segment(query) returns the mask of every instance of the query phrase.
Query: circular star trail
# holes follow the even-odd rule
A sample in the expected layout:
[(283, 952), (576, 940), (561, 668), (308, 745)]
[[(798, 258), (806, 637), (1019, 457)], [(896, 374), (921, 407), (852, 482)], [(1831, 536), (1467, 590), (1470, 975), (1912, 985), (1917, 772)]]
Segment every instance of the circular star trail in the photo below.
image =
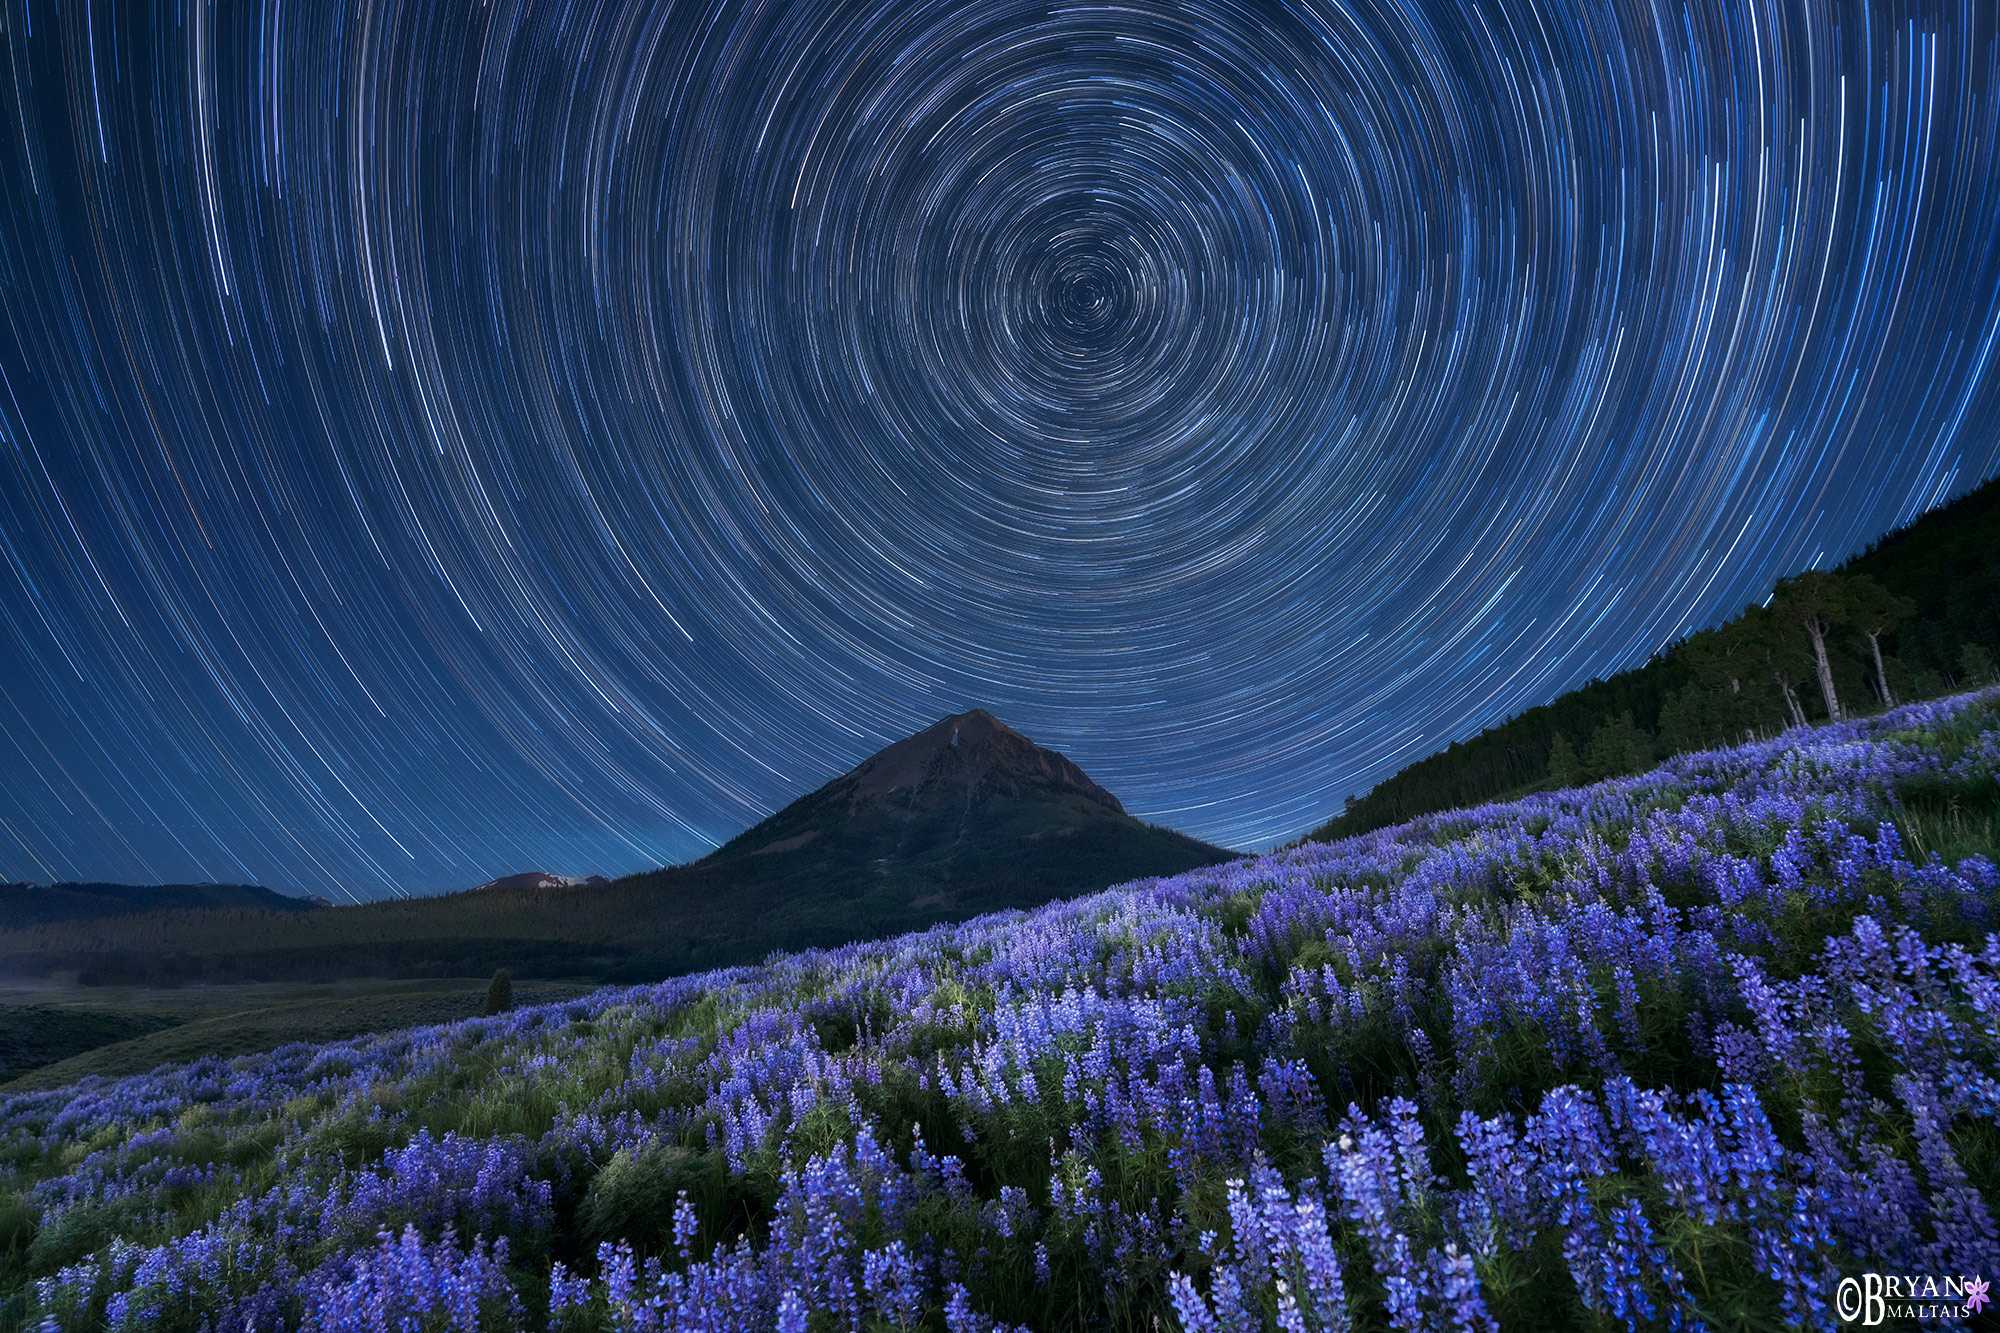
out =
[(438, 889), (524, 868), (616, 872), (688, 858), (941, 713), (982, 705), (1075, 760), (1145, 817), (1243, 848), (1293, 835), (1396, 766), (1726, 616), (1790, 569), (1830, 561), (2000, 468), (1999, 48), (1991, 5), (1483, 2), (1096, 4), (344, 0), (340, 3), (5, 4), (0, 99), (0, 539), (0, 877), (253, 880), (340, 898)]

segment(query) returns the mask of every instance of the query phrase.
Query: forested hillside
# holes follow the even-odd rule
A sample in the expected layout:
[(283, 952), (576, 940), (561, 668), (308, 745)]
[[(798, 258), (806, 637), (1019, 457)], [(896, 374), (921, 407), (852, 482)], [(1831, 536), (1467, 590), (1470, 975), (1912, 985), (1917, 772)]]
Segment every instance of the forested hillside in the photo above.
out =
[(1325, 840), (1365, 832), (1445, 809), (1644, 771), (1660, 759), (1750, 737), (1770, 736), (1790, 726), (1876, 712), (1894, 703), (1930, 697), (1992, 681), (2000, 654), (2000, 477), (1890, 534), (1831, 573), (1808, 572), (1780, 582), (1767, 606), (1752, 606), (1723, 626), (1693, 634), (1644, 665), (1592, 683), (1409, 766), (1357, 798), (1307, 840)]

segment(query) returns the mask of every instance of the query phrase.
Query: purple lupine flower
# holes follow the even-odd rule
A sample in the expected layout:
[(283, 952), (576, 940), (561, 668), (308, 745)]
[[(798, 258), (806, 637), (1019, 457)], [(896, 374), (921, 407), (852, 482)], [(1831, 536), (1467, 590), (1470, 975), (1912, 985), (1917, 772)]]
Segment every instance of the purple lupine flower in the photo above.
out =
[(1449, 1244), (1433, 1258), (1437, 1298), (1446, 1326), (1461, 1333), (1498, 1333), (1499, 1325), (1487, 1309), (1472, 1255), (1460, 1253), (1455, 1244)]
[(328, 1272), (311, 1280), (304, 1291), (305, 1316), (302, 1328), (309, 1333), (400, 1333), (431, 1312), (444, 1316), (454, 1333), (479, 1333), (481, 1306), (495, 1307), (509, 1323), (518, 1323), (521, 1312), (519, 1301), (506, 1277), (507, 1244), (504, 1238), (490, 1244), (477, 1241), (469, 1251), (459, 1252), (449, 1229), (436, 1245), (426, 1245), (413, 1224), (398, 1239), (383, 1231), (377, 1247), (331, 1264)]
[(697, 1216), (686, 1191), (682, 1190), (678, 1194), (673, 1219), (672, 1230), (675, 1247), (684, 1263), (692, 1262), (692, 1244), (699, 1227)]
[(562, 1261), (557, 1260), (552, 1265), (549, 1277), (549, 1310), (552, 1317), (571, 1309), (582, 1308), (588, 1304), (591, 1284), (585, 1279), (571, 1276)]
[(1318, 1199), (1304, 1199), (1296, 1205), (1297, 1218), (1293, 1232), (1307, 1295), (1321, 1328), (1337, 1333), (1347, 1327), (1346, 1296), (1339, 1258), (1330, 1236), (1325, 1209)]
[(1940, 1122), (1934, 1098), (1922, 1077), (1903, 1074), (1894, 1081), (1898, 1096), (1910, 1110), (1919, 1159), (1930, 1187), (1930, 1212), (1934, 1239), (1921, 1260), (1933, 1272), (1979, 1273), (2000, 1270), (2000, 1242), (1990, 1210), (1978, 1191), (1972, 1187)]
[[(1205, 1299), (1186, 1275), (1177, 1271), (1169, 1274), (1169, 1298), (1184, 1333), (1219, 1333), (1220, 1328)], [(953, 1333), (957, 1333), (957, 1325), (953, 1324)]]
[(898, 1239), (886, 1247), (865, 1251), (862, 1260), (862, 1287), (874, 1297), (877, 1311), (883, 1318), (901, 1328), (915, 1324), (923, 1305), (924, 1285), (921, 1273), (904, 1241)]

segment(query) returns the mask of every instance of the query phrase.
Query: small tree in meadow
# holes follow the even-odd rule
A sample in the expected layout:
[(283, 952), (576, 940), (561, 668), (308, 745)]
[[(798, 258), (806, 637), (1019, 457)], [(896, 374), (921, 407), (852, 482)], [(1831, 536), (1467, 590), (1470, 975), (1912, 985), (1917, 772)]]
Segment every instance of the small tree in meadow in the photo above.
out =
[(494, 973), (487, 990), (484, 1003), (483, 1013), (490, 1016), (510, 1010), (513, 1006), (513, 991), (510, 974), (506, 968), (500, 968)]

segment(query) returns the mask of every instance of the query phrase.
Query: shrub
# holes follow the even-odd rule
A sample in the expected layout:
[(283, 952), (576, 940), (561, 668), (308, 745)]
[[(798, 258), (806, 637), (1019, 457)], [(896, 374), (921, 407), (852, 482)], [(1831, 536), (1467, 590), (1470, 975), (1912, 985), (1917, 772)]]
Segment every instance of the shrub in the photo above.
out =
[(504, 967), (495, 971), (486, 991), (482, 1013), (487, 1016), (500, 1014), (513, 1009), (513, 991), (510, 973)]

